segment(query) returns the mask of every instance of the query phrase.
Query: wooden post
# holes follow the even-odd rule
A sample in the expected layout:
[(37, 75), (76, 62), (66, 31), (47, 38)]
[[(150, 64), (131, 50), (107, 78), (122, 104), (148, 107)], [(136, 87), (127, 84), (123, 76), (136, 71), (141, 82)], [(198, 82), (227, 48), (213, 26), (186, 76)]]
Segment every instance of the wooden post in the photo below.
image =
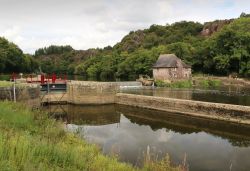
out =
[(16, 84), (15, 86), (16, 82), (16, 79), (14, 77), (14, 81), (13, 92), (13, 97), (14, 95), (13, 100), (15, 104), (16, 102)]

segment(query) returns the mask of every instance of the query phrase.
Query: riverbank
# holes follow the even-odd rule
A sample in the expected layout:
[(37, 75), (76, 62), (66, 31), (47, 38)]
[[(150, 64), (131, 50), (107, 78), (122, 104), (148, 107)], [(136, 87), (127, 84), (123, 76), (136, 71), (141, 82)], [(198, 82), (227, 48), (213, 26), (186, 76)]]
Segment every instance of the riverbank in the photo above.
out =
[(250, 107), (248, 106), (234, 105), (219, 103), (203, 102), (199, 101), (187, 100), (171, 98), (151, 96), (138, 95), (121, 93), (116, 93), (116, 104), (118, 104), (137, 107), (169, 112), (177, 113), (190, 116), (203, 118), (220, 120), (240, 124), (245, 124), (250, 125)]
[(246, 79), (240, 78), (231, 78), (225, 77), (207, 76), (195, 76), (191, 78), (193, 79), (188, 80), (184, 80), (168, 81), (163, 81), (159, 80), (155, 81), (155, 85), (159, 87), (181, 88), (191, 88), (196, 87), (207, 88), (211, 88), (223, 86), (235, 86), (246, 87), (250, 86), (250, 81)]
[(96, 170), (125, 170), (123, 171), (132, 170), (181, 170), (180, 166), (175, 168), (171, 167), (168, 156), (163, 161), (156, 162), (150, 161), (146, 156), (144, 167), (139, 169), (127, 164), (118, 162), (117, 158), (113, 157), (113, 158), (104, 156), (95, 145), (88, 144), (82, 140), (75, 134), (66, 132), (63, 123), (50, 118), (45, 114), (39, 111), (32, 111), (22, 104), (15, 104), (11, 102), (0, 102), (1, 111), (0, 112), (0, 168), (4, 170)]
[(215, 81), (219, 82), (218, 81), (222, 84), (226, 86), (231, 86), (229, 85), (234, 86), (250, 86), (250, 80), (245, 78), (232, 78), (226, 77), (210, 76), (194, 76), (192, 79), (198, 82), (205, 80), (211, 80)]

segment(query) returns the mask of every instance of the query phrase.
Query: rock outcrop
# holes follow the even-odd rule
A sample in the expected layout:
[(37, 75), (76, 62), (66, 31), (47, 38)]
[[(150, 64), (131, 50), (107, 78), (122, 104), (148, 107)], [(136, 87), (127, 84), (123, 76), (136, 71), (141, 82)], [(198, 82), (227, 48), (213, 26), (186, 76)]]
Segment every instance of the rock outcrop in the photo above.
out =
[(206, 37), (210, 36), (214, 33), (220, 31), (224, 26), (229, 24), (235, 20), (233, 19), (229, 19), (231, 20), (217, 20), (212, 22), (208, 22), (204, 24), (204, 27), (201, 33), (201, 35)]

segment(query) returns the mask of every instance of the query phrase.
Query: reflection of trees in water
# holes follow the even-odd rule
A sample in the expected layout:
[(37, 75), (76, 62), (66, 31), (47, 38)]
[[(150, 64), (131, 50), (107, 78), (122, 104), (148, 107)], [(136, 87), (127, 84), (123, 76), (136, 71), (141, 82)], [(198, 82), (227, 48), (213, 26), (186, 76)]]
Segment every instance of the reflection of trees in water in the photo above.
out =
[(169, 113), (160, 111), (151, 110), (138, 108), (119, 105), (115, 108), (126, 117), (133, 123), (140, 125), (146, 125), (150, 126), (152, 130), (156, 130), (166, 128), (168, 132), (170, 130), (177, 132), (181, 134), (189, 134), (194, 133), (205, 132), (214, 136), (219, 137), (225, 139), (229, 142), (234, 146), (245, 147), (250, 147), (250, 137), (249, 133), (250, 131), (250, 127), (248, 126), (239, 125), (226, 122), (206, 119), (197, 118), (189, 116), (178, 114)]
[(149, 88), (135, 89), (131, 89), (123, 90), (124, 93), (135, 94), (153, 96), (163, 97), (167, 97), (181, 99), (190, 99), (194, 100), (211, 102), (222, 103), (237, 104), (242, 105), (246, 105), (250, 106), (250, 89), (245, 87), (222, 86), (217, 88), (214, 87), (210, 89), (204, 89), (204, 87), (198, 87), (194, 89), (181, 89), (159, 88)]
[(242, 147), (249, 147), (250, 145), (250, 140), (246, 140), (240, 141), (233, 139), (228, 139), (228, 140), (233, 146)]
[(87, 125), (85, 124), (92, 125), (102, 125), (115, 123), (119, 123), (120, 119), (120, 115), (116, 113), (114, 105), (98, 105), (100, 106), (94, 105), (90, 105), (86, 106), (82, 105), (51, 105), (46, 107), (46, 109), (54, 118), (59, 119), (63, 121), (68, 123), (72, 123), (78, 125)]
[(78, 125), (102, 125), (116, 123), (120, 123), (120, 115), (116, 111), (123, 114), (127, 118), (133, 123), (140, 125), (146, 125), (150, 126), (153, 131), (164, 128), (168, 131), (171, 130), (177, 132), (181, 134), (185, 134), (198, 133), (203, 131), (214, 136), (222, 138), (228, 140), (233, 146), (246, 147), (250, 146), (250, 126), (241, 126), (236, 124), (226, 123), (226, 122), (197, 118), (189, 116), (158, 111), (118, 105), (89, 106), (63, 105), (53, 105), (47, 107), (46, 111), (51, 113), (54, 117), (68, 123), (72, 123)]

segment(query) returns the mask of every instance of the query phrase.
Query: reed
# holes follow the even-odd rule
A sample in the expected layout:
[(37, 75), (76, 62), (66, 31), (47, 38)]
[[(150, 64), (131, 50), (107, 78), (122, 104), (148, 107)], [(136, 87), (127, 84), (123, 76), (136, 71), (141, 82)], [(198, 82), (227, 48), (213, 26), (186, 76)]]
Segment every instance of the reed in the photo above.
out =
[(168, 168), (171, 170), (180, 170), (180, 167), (171, 167), (169, 160), (163, 163), (162, 161), (156, 162), (149, 161), (141, 168), (137, 168), (125, 163), (121, 163), (114, 157), (109, 157), (102, 155), (96, 146), (87, 143), (83, 140), (79, 138), (76, 134), (65, 132), (63, 123), (62, 123), (51, 118), (46, 114), (40, 111), (32, 111), (23, 105), (21, 104), (16, 104), (9, 102), (0, 102), (0, 166), (1, 170), (39, 170), (43, 171), (50, 170), (105, 170), (119, 170), (123, 171), (132, 170), (154, 170), (160, 168)]
[(190, 80), (182, 80), (178, 81), (170, 82), (169, 83), (164, 81), (158, 80), (154, 83), (156, 83), (156, 86), (161, 87), (177, 88), (192, 88), (193, 84), (192, 86), (192, 81)]
[(199, 82), (199, 86), (206, 88), (213, 87), (218, 87), (222, 84), (221, 81), (222, 80), (208, 79), (204, 79)]
[(13, 85), (13, 82), (7, 81), (0, 81), (0, 87), (9, 87)]

